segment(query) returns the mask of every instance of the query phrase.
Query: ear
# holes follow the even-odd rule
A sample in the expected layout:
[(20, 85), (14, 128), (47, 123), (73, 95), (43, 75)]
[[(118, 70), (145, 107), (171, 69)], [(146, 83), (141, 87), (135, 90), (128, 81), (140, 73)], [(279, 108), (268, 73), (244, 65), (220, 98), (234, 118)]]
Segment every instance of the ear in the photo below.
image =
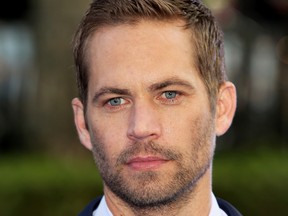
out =
[(91, 150), (92, 148), (91, 140), (89, 131), (87, 127), (86, 126), (85, 118), (84, 107), (82, 103), (78, 98), (74, 98), (72, 101), (72, 106), (74, 113), (74, 120), (78, 134), (80, 141), (87, 149)]
[(222, 84), (219, 90), (217, 99), (216, 112), (216, 132), (217, 136), (220, 136), (224, 134), (229, 128), (232, 122), (236, 109), (236, 89), (234, 85), (230, 82), (224, 82), (226, 83)]

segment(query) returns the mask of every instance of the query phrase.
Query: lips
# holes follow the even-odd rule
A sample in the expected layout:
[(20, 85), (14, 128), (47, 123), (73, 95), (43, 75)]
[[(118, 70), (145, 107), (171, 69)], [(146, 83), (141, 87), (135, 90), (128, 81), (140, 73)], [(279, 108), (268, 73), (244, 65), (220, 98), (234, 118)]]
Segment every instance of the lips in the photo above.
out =
[(127, 165), (128, 165), (131, 169), (140, 171), (143, 170), (148, 170), (160, 168), (163, 164), (168, 162), (168, 160), (160, 157), (151, 156), (147, 156), (145, 157), (135, 157), (128, 161)]

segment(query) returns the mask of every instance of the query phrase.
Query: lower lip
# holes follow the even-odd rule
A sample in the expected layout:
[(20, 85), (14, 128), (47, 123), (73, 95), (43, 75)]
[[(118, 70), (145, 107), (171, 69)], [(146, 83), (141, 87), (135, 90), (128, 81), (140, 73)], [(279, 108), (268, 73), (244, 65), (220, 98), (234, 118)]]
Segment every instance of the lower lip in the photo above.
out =
[(140, 171), (143, 170), (148, 170), (160, 168), (162, 165), (168, 162), (167, 160), (155, 159), (157, 160), (135, 160), (128, 163), (128, 166), (134, 170)]

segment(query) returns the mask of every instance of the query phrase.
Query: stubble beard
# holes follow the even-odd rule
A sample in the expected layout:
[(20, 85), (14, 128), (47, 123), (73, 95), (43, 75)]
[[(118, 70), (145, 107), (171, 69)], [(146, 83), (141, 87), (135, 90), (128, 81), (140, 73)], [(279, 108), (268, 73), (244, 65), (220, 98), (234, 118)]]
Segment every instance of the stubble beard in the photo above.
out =
[[(109, 160), (105, 151), (105, 144), (101, 142), (101, 138), (95, 130), (89, 134), (91, 134), (93, 149), (92, 149), (95, 161), (105, 184), (113, 193), (125, 202), (132, 208), (137, 211), (144, 210), (144, 211), (161, 209), (163, 207), (175, 206), (176, 203), (186, 204), (187, 200), (194, 196), (194, 192), (198, 181), (207, 171), (211, 167), (214, 150), (213, 135), (212, 118), (204, 122), (200, 118), (195, 121), (192, 134), (193, 139), (191, 145), (191, 152), (182, 153), (174, 149), (168, 149), (154, 142), (139, 142), (131, 144), (118, 156), (117, 161), (113, 163)], [(123, 168), (128, 161), (132, 157), (139, 153), (143, 153), (151, 155), (158, 155), (170, 161), (176, 166), (175, 171), (167, 178), (162, 176), (156, 171), (144, 171), (128, 177), (123, 174)]]

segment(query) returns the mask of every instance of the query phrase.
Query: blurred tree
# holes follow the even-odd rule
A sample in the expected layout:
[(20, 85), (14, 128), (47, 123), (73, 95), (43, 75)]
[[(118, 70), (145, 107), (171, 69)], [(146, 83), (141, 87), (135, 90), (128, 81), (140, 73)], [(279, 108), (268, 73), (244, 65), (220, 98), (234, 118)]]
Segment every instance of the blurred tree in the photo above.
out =
[[(277, 146), (280, 146), (276, 144), (284, 143), (288, 144), (287, 103), (287, 63), (280, 62), (276, 54), (276, 45), (283, 36), (288, 34), (287, 28), (288, 18), (288, 1), (284, 0), (215, 0), (205, 0), (208, 5), (214, 12), (224, 31), (227, 70), (229, 78), (236, 84), (238, 95), (238, 106), (236, 115), (232, 127), (227, 136), (224, 136), (224, 141), (229, 143), (233, 146), (256, 146), (270, 143)], [(285, 53), (286, 47), (282, 45), (277, 45), (281, 47), (278, 53)]]
[(0, 20), (8, 20), (10, 21), (15, 20), (24, 19), (26, 18), (29, 11), (31, 5), (29, 4), (31, 3), (30, 0), (16, 0), (12, 1), (1, 1), (0, 6)]
[(265, 127), (270, 130), (265, 132), (260, 135), (266, 137), (270, 134), (275, 134), (272, 137), (272, 145), (280, 146), (276, 144), (281, 144), (287, 147), (288, 143), (288, 74), (287, 76), (288, 68), (287, 54), (288, 50), (287, 40), (288, 34), (288, 0), (256, 0), (252, 1), (244, 0), (243, 1), (239, 1), (240, 9), (248, 16), (256, 20), (265, 30), (273, 39), (274, 43), (274, 51), (269, 55), (277, 54), (277, 64), (278, 70), (277, 77), (277, 95), (273, 112), (270, 119), (266, 124), (260, 125), (260, 127)]
[(72, 58), (72, 52), (71, 43), (73, 35), (81, 17), (88, 6), (90, 0), (81, 1), (59, 0), (34, 0), (34, 23), (36, 35), (37, 49), (37, 59), (39, 74), (39, 80), (37, 102), (31, 110), (29, 115), (37, 129), (38, 138), (37, 145), (50, 149), (58, 148), (68, 149), (73, 149), (74, 145), (71, 145), (71, 142), (75, 142), (76, 135), (73, 122), (71, 105), (70, 107), (71, 100), (76, 94), (76, 88)]
[(28, 15), (30, 11), (30, 1), (26, 0), (18, 0), (14, 1), (2, 1), (0, 4), (0, 152), (20, 150), (25, 148), (23, 140), (24, 136), (26, 111), (26, 105), (31, 95), (28, 87), (31, 83), (31, 78), (27, 79), (32, 74), (33, 54), (33, 38), (31, 30), (28, 24)]

